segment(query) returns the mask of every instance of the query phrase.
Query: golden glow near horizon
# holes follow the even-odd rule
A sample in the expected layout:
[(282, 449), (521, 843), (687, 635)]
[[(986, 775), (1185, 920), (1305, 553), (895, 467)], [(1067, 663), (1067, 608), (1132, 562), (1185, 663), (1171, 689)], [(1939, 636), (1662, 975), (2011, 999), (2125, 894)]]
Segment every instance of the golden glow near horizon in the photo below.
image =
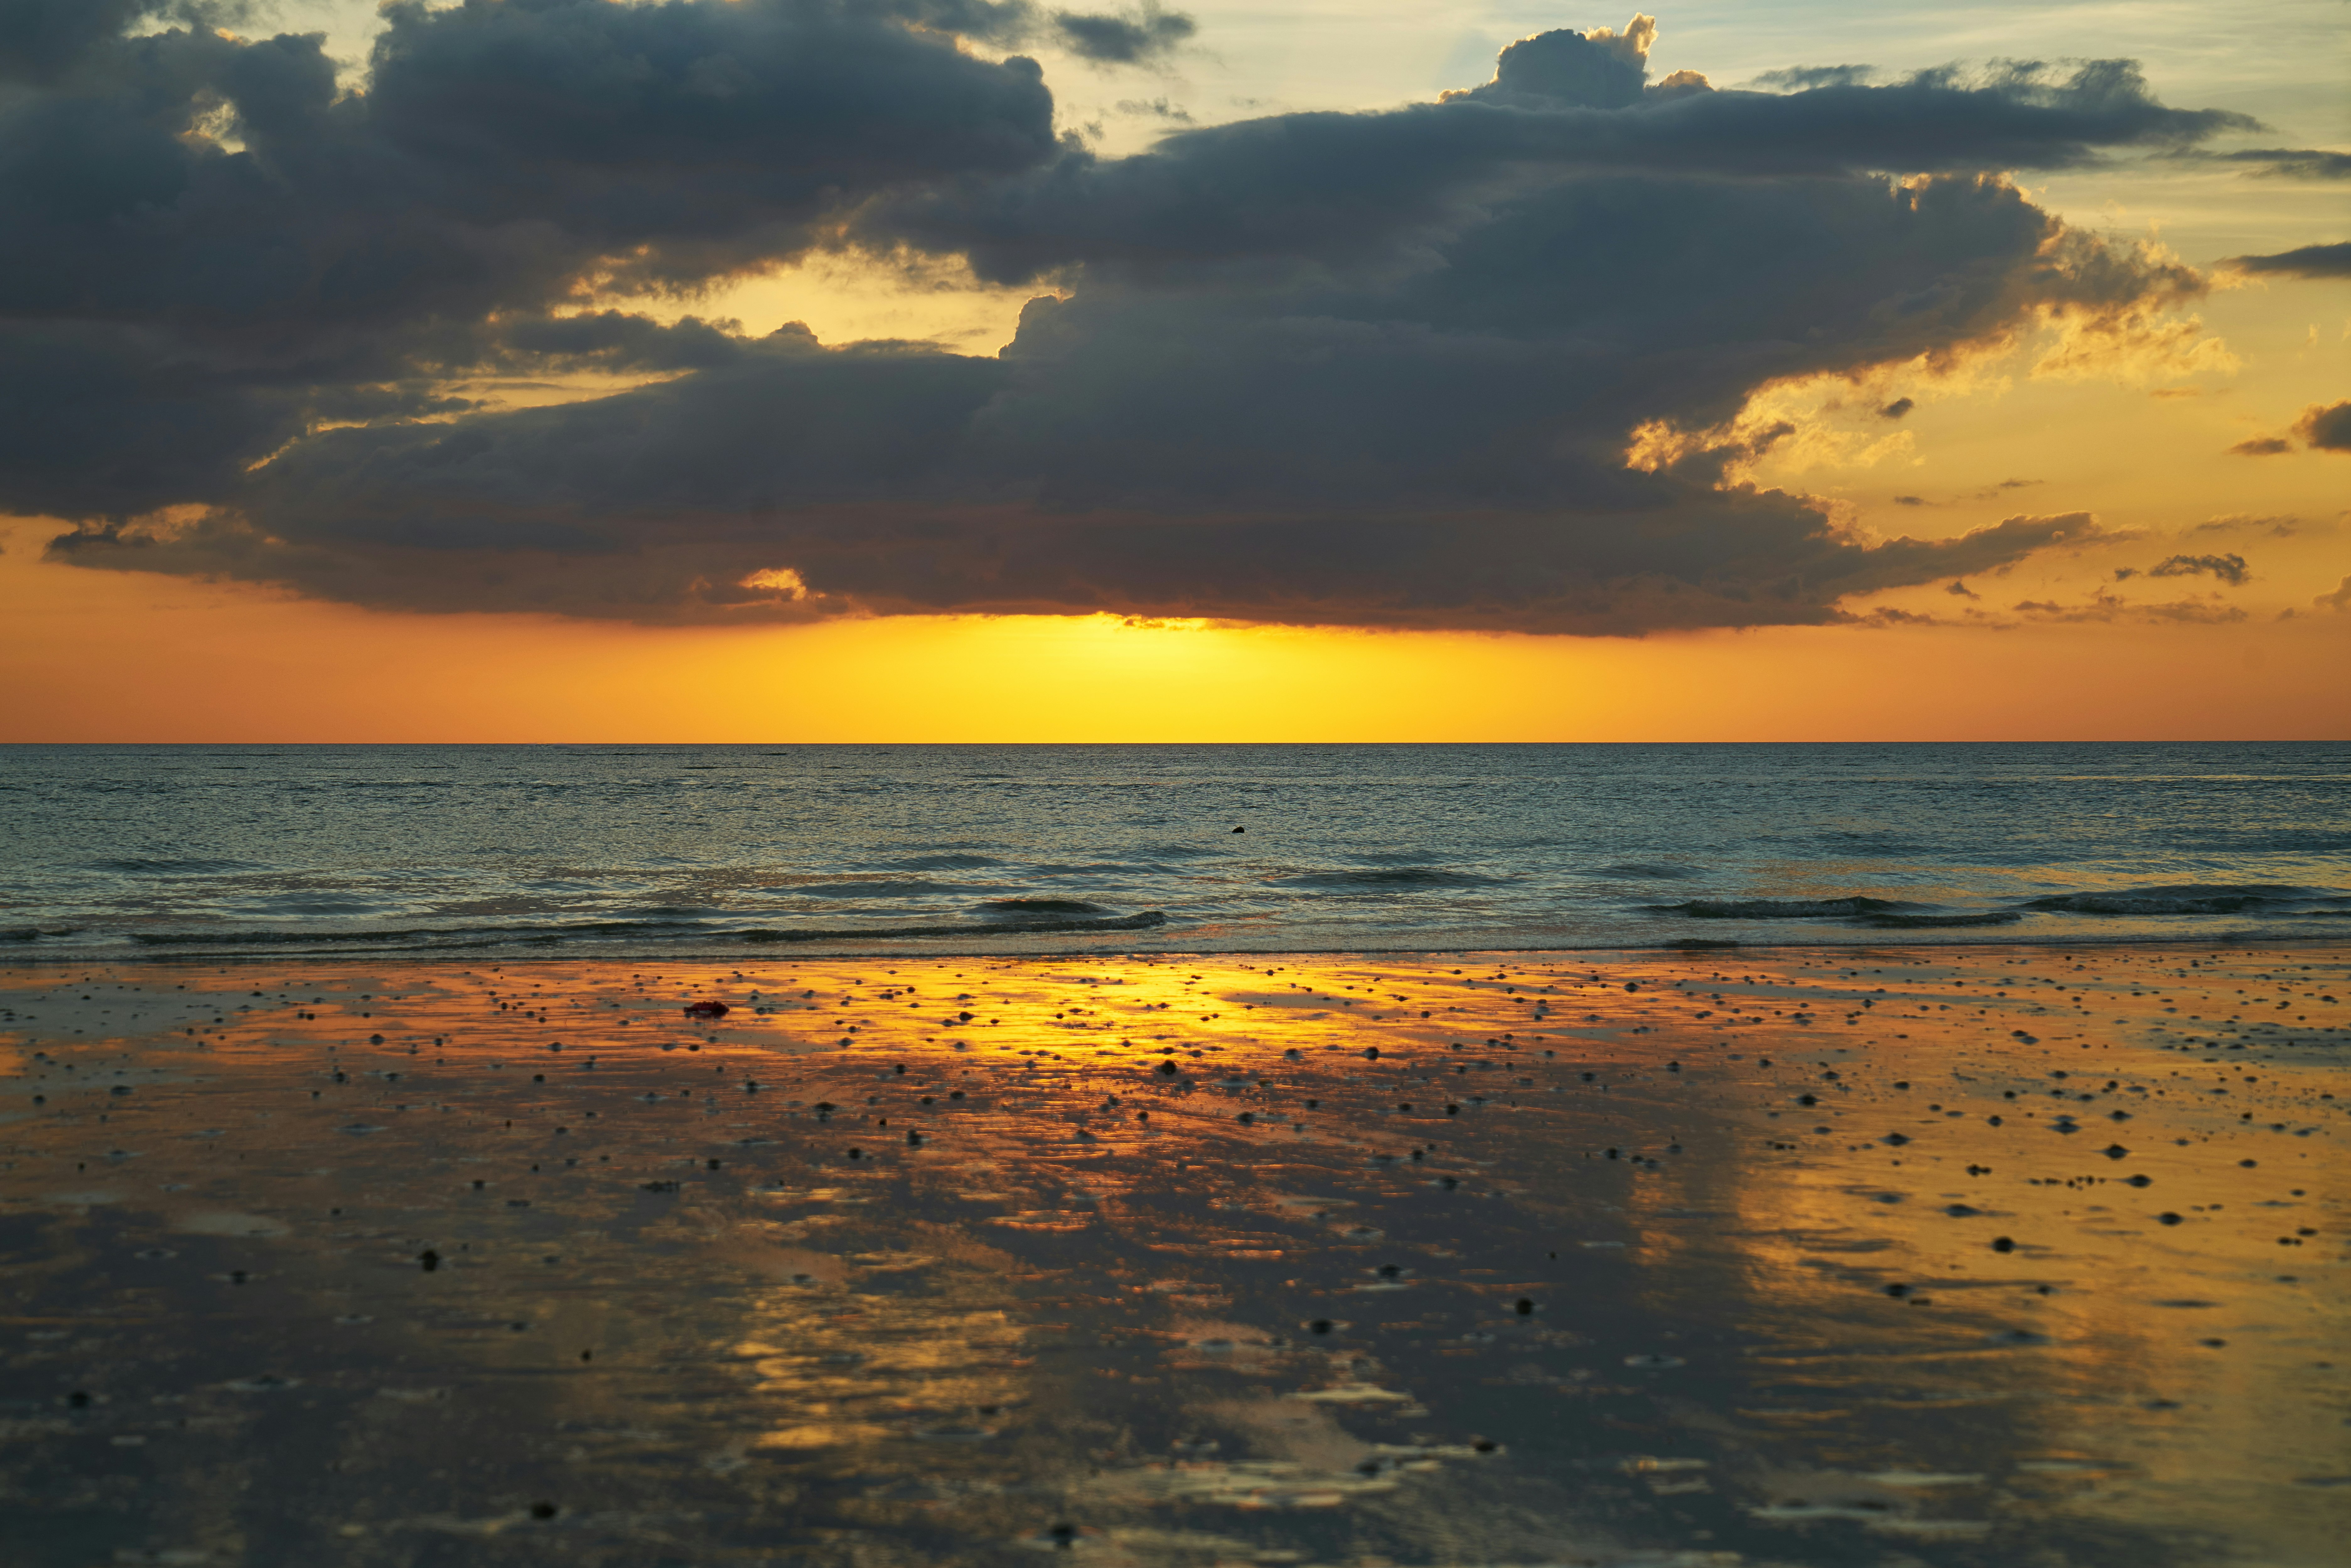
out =
[(401, 616), (297, 600), (261, 589), (76, 570), (37, 561), (38, 533), (20, 527), (0, 555), (0, 593), (22, 609), (0, 637), (0, 680), (10, 692), (10, 739), (58, 741), (384, 742), (1260, 742), (1311, 741), (2331, 738), (2351, 727), (2351, 700), (2341, 679), (2348, 617), (2319, 612), (2221, 625), (2033, 624), (2001, 632), (1948, 627), (1790, 628), (1626, 640), (1134, 624), (1112, 616), (853, 620), (797, 628), (656, 631), (523, 616)]

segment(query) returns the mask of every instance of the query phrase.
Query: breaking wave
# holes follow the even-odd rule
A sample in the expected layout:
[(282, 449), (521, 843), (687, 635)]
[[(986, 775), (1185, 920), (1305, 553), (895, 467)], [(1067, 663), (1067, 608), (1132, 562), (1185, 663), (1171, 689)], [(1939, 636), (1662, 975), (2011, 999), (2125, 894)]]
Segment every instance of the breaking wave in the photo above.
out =
[(1011, 917), (1029, 917), (1058, 915), (1104, 915), (1111, 912), (1104, 906), (1082, 900), (1071, 899), (1016, 897), (985, 901), (977, 906), (981, 913), (991, 915)]
[(1683, 915), (1692, 918), (1734, 920), (1823, 919), (1897, 915), (1916, 906), (1900, 903), (1856, 895), (1838, 898), (1812, 900), (1695, 900), (1675, 904), (1656, 906), (1661, 912)]
[(89, 869), (123, 873), (158, 875), (205, 875), (264, 871), (267, 868), (255, 863), (233, 859), (120, 857), (88, 862)]
[(977, 925), (967, 923), (950, 925), (854, 928), (825, 928), (762, 929), (737, 933), (738, 939), (750, 943), (792, 943), (837, 940), (878, 940), (1141, 930), (1165, 925), (1168, 916), (1156, 910), (1120, 918), (1025, 921), (1017, 925)]
[(1487, 886), (1501, 880), (1476, 873), (1426, 866), (1398, 866), (1305, 873), (1270, 879), (1275, 885), (1343, 890), (1383, 891), (1409, 891), (1437, 888)]
[(2286, 913), (2325, 913), (2351, 904), (2351, 897), (2325, 890), (2274, 884), (2231, 885), (2188, 884), (2045, 896), (2028, 900), (2023, 907), (2043, 912), (2112, 915), (2228, 915), (2265, 912)]
[(1908, 929), (1986, 927), (2016, 924), (2023, 917), (2016, 911), (1997, 911), (1976, 914), (1872, 914), (1862, 917), (1862, 923), (1872, 927)]
[(395, 947), (549, 943), (573, 938), (658, 935), (687, 936), (706, 934), (705, 927), (670, 923), (623, 921), (577, 923), (559, 925), (414, 927), (401, 929), (320, 931), (305, 928), (186, 932), (133, 932), (128, 940), (147, 947), (239, 947), (372, 945)]

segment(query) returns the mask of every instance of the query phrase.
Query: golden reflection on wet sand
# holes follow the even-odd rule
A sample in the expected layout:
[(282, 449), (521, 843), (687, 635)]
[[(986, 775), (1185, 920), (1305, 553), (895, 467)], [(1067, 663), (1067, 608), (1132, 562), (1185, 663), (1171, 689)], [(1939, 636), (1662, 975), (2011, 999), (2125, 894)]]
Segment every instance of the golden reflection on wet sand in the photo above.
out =
[(2343, 1140), (2351, 969), (2342, 952), (2105, 948), (1583, 955), (615, 963), (172, 965), (0, 973), (0, 1415), (12, 1563), (987, 1563), (1053, 1552), (1107, 1564), (2331, 1564), (2351, 1519), (2351, 1350), (2346, 1341)]

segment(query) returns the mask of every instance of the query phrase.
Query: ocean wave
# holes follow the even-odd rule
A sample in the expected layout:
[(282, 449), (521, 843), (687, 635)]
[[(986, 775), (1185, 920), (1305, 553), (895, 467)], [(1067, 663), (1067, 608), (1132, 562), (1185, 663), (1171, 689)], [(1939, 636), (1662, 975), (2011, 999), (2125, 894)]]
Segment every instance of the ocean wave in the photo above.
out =
[(2185, 884), (2045, 896), (2025, 901), (2024, 908), (2045, 912), (2114, 915), (2231, 915), (2258, 911), (2294, 913), (2283, 906), (2297, 904), (2342, 905), (2346, 896), (2333, 891), (2277, 884), (2229, 885)]
[(262, 931), (131, 932), (128, 939), (138, 946), (156, 947), (199, 946), (238, 946), (431, 943), (438, 940), (480, 942), (550, 942), (573, 937), (669, 932), (679, 935), (706, 934), (706, 927), (639, 921), (579, 923), (560, 925), (422, 927), (365, 931), (318, 931), (298, 928)]
[(133, 857), (120, 857), (87, 862), (87, 869), (136, 874), (171, 875), (183, 874), (210, 874), (266, 870), (254, 862), (232, 859)]
[(1663, 862), (1625, 862), (1598, 868), (1597, 874), (1626, 879), (1646, 880), (1677, 880), (1699, 874), (1691, 868)]
[(973, 870), (991, 868), (1006, 863), (991, 856), (966, 853), (938, 853), (914, 856), (898, 860), (872, 862), (876, 869), (923, 872)]
[(778, 893), (832, 899), (917, 897), (947, 894), (967, 894), (974, 890), (967, 885), (917, 880), (851, 880), (836, 882), (810, 882), (786, 885), (768, 890)]
[(2014, 910), (1975, 914), (1934, 915), (1930, 914), (1874, 914), (1861, 916), (1862, 923), (1872, 927), (1911, 929), (1981, 927), (2013, 925), (2023, 917)]
[(1861, 896), (1812, 900), (1696, 900), (1676, 904), (1652, 906), (1660, 912), (1684, 915), (1691, 918), (1737, 920), (1818, 919), (1897, 915), (1917, 906), (1896, 902)]
[(1492, 885), (1501, 879), (1437, 867), (1420, 865), (1305, 873), (1270, 879), (1277, 885), (1341, 889), (1410, 891), (1414, 889)]
[(1073, 899), (1015, 897), (985, 901), (977, 906), (981, 913), (996, 916), (1017, 917), (1058, 915), (1076, 915), (1109, 914), (1109, 908), (1087, 901)]
[(852, 928), (796, 928), (788, 930), (757, 929), (736, 934), (739, 940), (749, 943), (793, 943), (834, 940), (891, 940), (906, 938), (1005, 936), (1102, 931), (1106, 932), (1149, 929), (1167, 923), (1165, 913), (1155, 910), (1120, 918), (1026, 921), (1014, 925), (982, 925), (967, 923), (936, 925)]
[(59, 928), (20, 927), (16, 928), (0, 928), (0, 942), (29, 943), (47, 937), (62, 937), (78, 934), (78, 928), (72, 927)]

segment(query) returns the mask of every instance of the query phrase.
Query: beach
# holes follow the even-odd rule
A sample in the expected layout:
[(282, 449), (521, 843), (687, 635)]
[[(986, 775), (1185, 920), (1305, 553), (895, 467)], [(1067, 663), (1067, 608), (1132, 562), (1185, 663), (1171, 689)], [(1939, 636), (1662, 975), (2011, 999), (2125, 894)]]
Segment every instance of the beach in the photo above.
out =
[(11, 1563), (1018, 1563), (1056, 1552), (1101, 1564), (2331, 1564), (2351, 1519), (2351, 1292), (2346, 1290), (2351, 950), (2306, 946), (1746, 947), (1590, 953), (832, 957), (753, 948), (737, 961), (372, 957), (22, 966), (0, 972), (0, 1423)]

